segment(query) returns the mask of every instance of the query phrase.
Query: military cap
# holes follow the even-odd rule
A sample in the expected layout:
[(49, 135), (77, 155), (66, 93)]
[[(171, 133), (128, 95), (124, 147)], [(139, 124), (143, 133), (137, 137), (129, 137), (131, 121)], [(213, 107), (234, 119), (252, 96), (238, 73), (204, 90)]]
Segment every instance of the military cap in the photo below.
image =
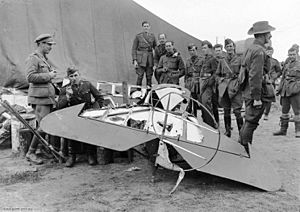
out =
[(75, 73), (76, 72), (80, 71), (79, 70), (78, 68), (74, 66), (71, 66), (67, 68), (67, 76), (69, 76)]
[(235, 45), (234, 41), (230, 40), (232, 39), (227, 38), (226, 40), (225, 38), (224, 45), (226, 48), (226, 44), (227, 45), (231, 43), (233, 43), (234, 47)]
[(249, 29), (248, 34), (250, 35), (257, 34), (261, 34), (273, 31), (276, 29), (270, 25), (269, 25), (268, 21), (260, 21), (255, 23), (254, 23), (252, 27)]
[(40, 42), (51, 44), (56, 44), (56, 43), (53, 38), (52, 35), (48, 34), (42, 34), (38, 36), (35, 40), (36, 43), (42, 43)]

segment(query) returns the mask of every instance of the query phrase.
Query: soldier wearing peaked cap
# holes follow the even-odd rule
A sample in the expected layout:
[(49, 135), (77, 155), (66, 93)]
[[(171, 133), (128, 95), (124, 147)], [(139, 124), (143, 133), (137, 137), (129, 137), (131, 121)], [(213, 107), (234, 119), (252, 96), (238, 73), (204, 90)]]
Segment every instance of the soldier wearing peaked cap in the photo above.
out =
[(255, 39), (253, 43), (246, 51), (243, 56), (242, 63), (242, 67), (239, 75), (239, 79), (243, 93), (243, 96), (245, 100), (246, 111), (245, 112), (245, 122), (242, 127), (240, 131), (240, 136), (239, 141), (245, 148), (249, 154), (249, 148), (248, 144), (252, 144), (253, 136), (254, 132), (259, 124), (259, 120), (260, 120), (264, 112), (267, 102), (274, 101), (275, 97), (274, 89), (270, 80), (269, 81), (268, 73), (270, 65), (270, 62), (265, 50), (265, 44), (270, 42), (271, 36), (271, 31), (275, 30), (275, 28), (269, 25), (268, 21), (260, 21), (253, 24), (253, 26), (249, 29), (248, 34), (250, 35), (254, 35)]
[(151, 89), (152, 83), (153, 67), (154, 63), (153, 58), (153, 52), (157, 44), (154, 34), (149, 32), (150, 28), (150, 24), (146, 21), (143, 21), (142, 24), (143, 32), (137, 34), (133, 42), (132, 51), (132, 56), (133, 64), (136, 70), (136, 74), (138, 75), (136, 84), (140, 86), (142, 85), (144, 74), (146, 74), (146, 79), (147, 87)]
[[(37, 47), (34, 53), (30, 54), (26, 61), (25, 68), (26, 73), (27, 71), (27, 79), (29, 83), (28, 98), (28, 104), (30, 104), (34, 110), (37, 122), (39, 127), (41, 119), (52, 111), (53, 107), (55, 104), (55, 88), (52, 83), (52, 79), (56, 78), (56, 72), (47, 57), (47, 53), (48, 55), (52, 49), (52, 45), (56, 44), (50, 34), (40, 34), (35, 40)], [(31, 143), (28, 151), (26, 155), (27, 160), (40, 165), (43, 161), (35, 154), (38, 144), (38, 137), (34, 136)]]

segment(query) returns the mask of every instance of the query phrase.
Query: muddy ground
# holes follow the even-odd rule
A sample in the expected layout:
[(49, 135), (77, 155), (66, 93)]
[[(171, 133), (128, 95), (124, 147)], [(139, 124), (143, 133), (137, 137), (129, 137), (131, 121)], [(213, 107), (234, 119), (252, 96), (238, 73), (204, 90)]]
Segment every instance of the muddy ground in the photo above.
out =
[[(78, 163), (74, 168), (66, 168), (61, 164), (55, 164), (47, 163), (41, 166), (34, 166), (19, 158), (11, 157), (9, 149), (0, 150), (0, 163), (1, 167), (0, 182), (0, 211), (300, 211), (300, 139), (294, 137), (294, 126), (292, 122), (286, 137), (273, 137), (272, 132), (278, 128), (278, 122), (279, 112), (274, 109), (268, 121), (262, 121), (254, 137), (254, 145), (264, 153), (266, 160), (270, 160), (279, 173), (282, 183), (282, 188), (275, 192), (265, 192), (243, 184), (197, 172), (187, 173), (185, 177), (173, 195), (168, 194), (177, 180), (177, 173), (162, 169), (157, 170), (159, 181), (154, 184), (150, 182), (150, 168), (146, 160), (139, 156), (135, 156), (133, 163), (129, 164), (124, 161), (108, 165), (99, 165), (91, 167), (84, 162)], [(233, 139), (237, 139), (237, 129), (234, 122)], [(140, 167), (140, 171), (125, 171), (132, 167)]]

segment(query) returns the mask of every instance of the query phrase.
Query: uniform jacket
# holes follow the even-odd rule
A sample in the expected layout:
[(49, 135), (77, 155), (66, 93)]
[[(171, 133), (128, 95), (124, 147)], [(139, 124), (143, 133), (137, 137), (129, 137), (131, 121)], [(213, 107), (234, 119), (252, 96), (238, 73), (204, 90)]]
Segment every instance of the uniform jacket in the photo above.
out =
[[(95, 100), (99, 105), (99, 107), (103, 107), (103, 97), (99, 91), (88, 81), (82, 80), (80, 80), (79, 84), (72, 84), (74, 85), (69, 84), (63, 87), (61, 90), (58, 100), (57, 105), (57, 109), (61, 109), (66, 107), (68, 106), (72, 106), (83, 103), (86, 103), (86, 108), (91, 108), (93, 104), (91, 96), (93, 96)], [(71, 86), (73, 93), (68, 101), (66, 94), (66, 89)]]
[(165, 48), (165, 44), (159, 44), (159, 45), (155, 47), (154, 52), (154, 64), (157, 68), (160, 59), (163, 54), (164, 56), (167, 52)]
[(213, 55), (209, 54), (205, 56), (200, 74), (200, 94), (201, 94), (208, 88), (215, 90), (215, 84), (216, 86), (215, 79), (215, 75), (218, 65), (218, 61)]
[(145, 67), (148, 66), (152, 67), (154, 63), (153, 58), (153, 51), (157, 44), (156, 41), (156, 39), (153, 33), (147, 33), (144, 32), (137, 34), (133, 42), (132, 51), (132, 59), (137, 61), (139, 66)]
[(274, 58), (270, 57), (270, 68), (269, 75), (272, 82), (273, 83), (275, 83), (276, 79), (281, 76), (282, 72), (281, 67), (278, 61), (279, 60), (277, 60)]
[(28, 103), (31, 104), (37, 104), (44, 105), (55, 104), (55, 89), (51, 81), (50, 71), (52, 71), (49, 63), (47, 58), (37, 52), (32, 53), (34, 54), (29, 55), (25, 63), (25, 68), (27, 75), (27, 81), (29, 82), (28, 99)]
[(264, 44), (259, 41), (255, 39), (252, 45), (247, 49), (242, 62), (245, 72), (245, 85), (243, 89), (243, 94), (244, 98), (249, 99), (267, 101), (274, 101), (275, 95), (273, 86), (269, 80), (268, 82), (268, 73), (270, 65), (270, 60), (266, 53)]
[(219, 97), (221, 97), (222, 98), (227, 88), (227, 90), (230, 98), (234, 97), (237, 94), (239, 90), (238, 77), (241, 66), (241, 57), (235, 54), (231, 56), (227, 54), (224, 58), (219, 59), (219, 62), (218, 67), (216, 73), (218, 87), (219, 93)]
[[(159, 81), (159, 84), (165, 83), (170, 84), (179, 84), (179, 78), (185, 75), (185, 67), (184, 62), (181, 56), (180, 57), (180, 53), (176, 52), (177, 53), (166, 53), (168, 54), (162, 56), (160, 59), (158, 66), (158, 72), (161, 73)], [(163, 73), (163, 69), (167, 69), (167, 71)]]
[(194, 56), (189, 58), (188, 58), (186, 62), (185, 79), (185, 87), (191, 91), (193, 93), (197, 93), (197, 95), (200, 91), (200, 86), (199, 82), (200, 74), (203, 62), (203, 58), (202, 58), (199, 56)]
[(283, 72), (283, 76), (280, 84), (278, 89), (278, 93), (282, 96), (286, 96), (287, 97), (295, 95), (300, 93), (300, 62), (296, 60), (297, 61), (291, 62), (289, 61), (284, 68)]

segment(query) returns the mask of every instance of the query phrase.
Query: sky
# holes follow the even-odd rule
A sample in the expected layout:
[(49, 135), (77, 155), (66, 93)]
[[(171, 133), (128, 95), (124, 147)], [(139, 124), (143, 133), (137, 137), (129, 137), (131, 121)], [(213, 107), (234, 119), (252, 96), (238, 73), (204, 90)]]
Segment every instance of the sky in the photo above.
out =
[(295, 43), (300, 44), (300, 0), (224, 0), (134, 0), (134, 1), (161, 18), (180, 29), (193, 36), (201, 40), (209, 40), (213, 44), (219, 43), (224, 44), (224, 38), (230, 38), (235, 41), (253, 37), (246, 33), (256, 21), (269, 21), (270, 25), (276, 28), (272, 33), (272, 45), (274, 49), (273, 57), (281, 61), (286, 60), (288, 49)]

